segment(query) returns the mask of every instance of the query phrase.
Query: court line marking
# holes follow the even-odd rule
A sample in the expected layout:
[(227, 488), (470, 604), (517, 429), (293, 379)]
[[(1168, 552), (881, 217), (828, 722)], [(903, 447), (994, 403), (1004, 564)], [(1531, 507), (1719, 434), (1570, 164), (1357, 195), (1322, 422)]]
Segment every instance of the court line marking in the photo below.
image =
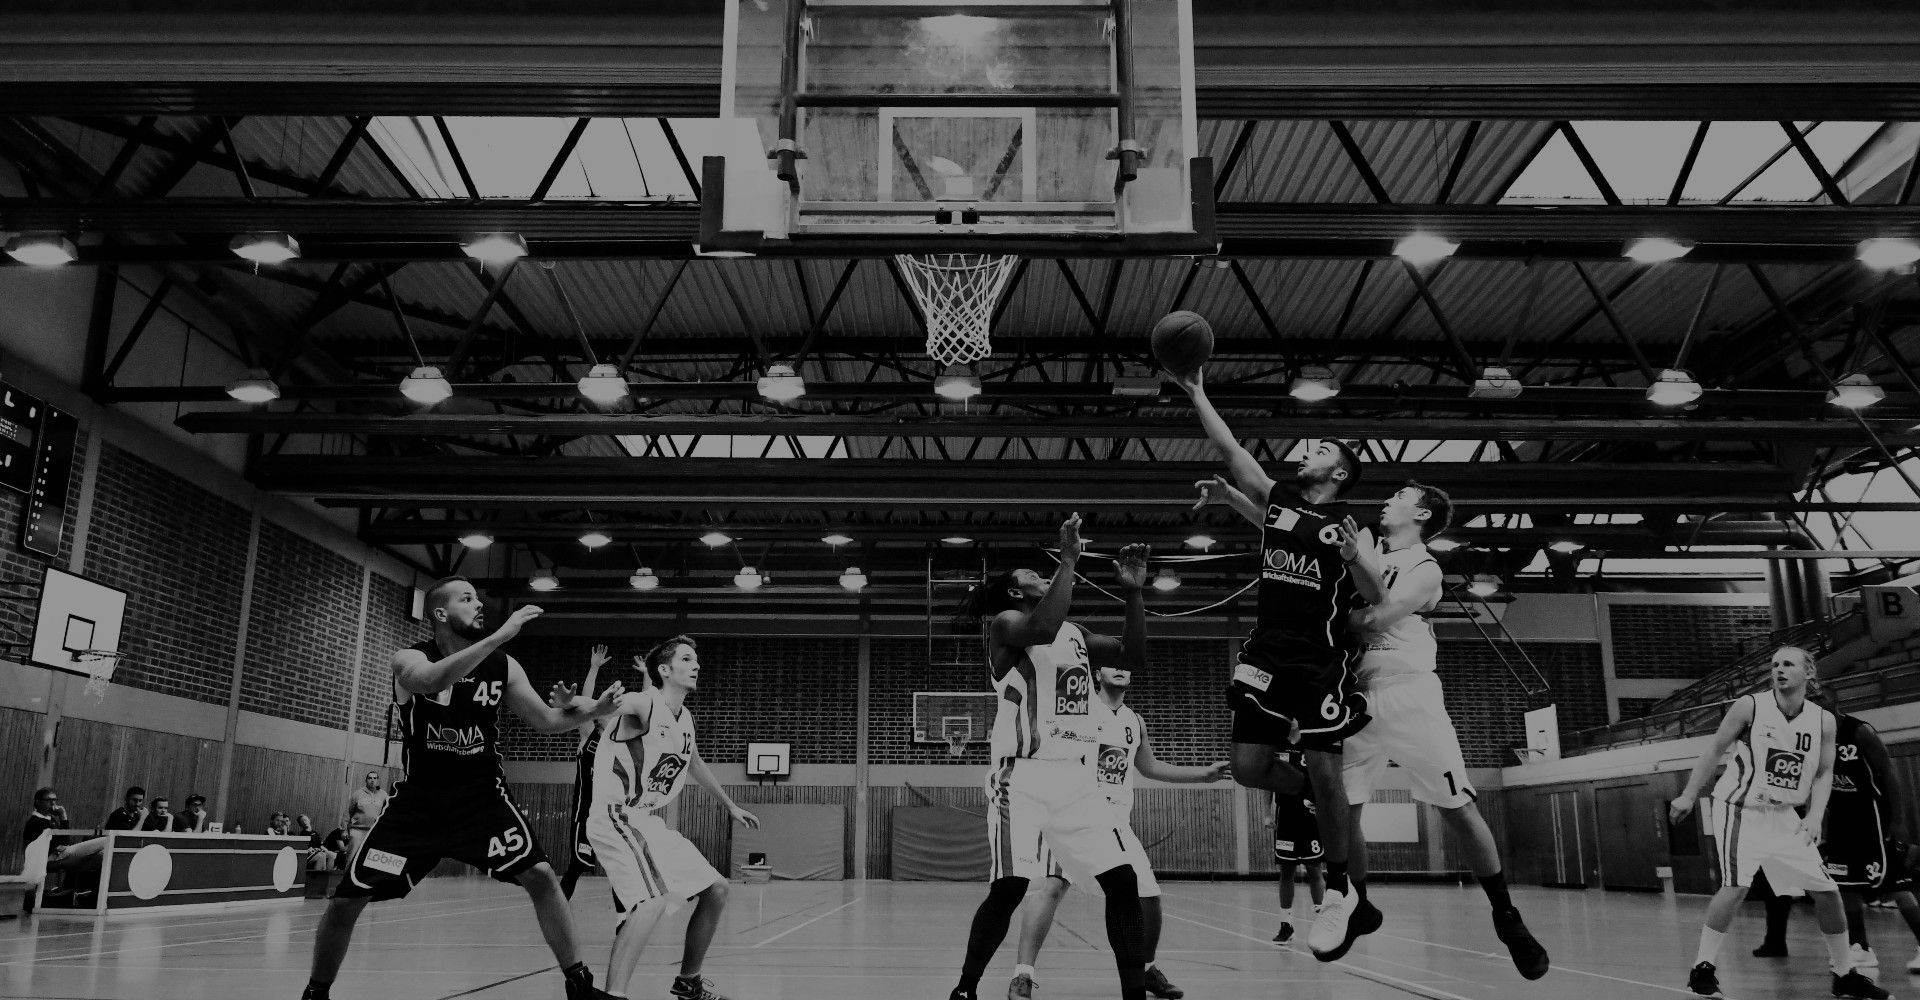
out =
[[(230, 923), (257, 923), (262, 915), (270, 915), (277, 911), (265, 908), (256, 908), (243, 915), (210, 920), (193, 920), (195, 927), (207, 927)], [(411, 910), (431, 906), (440, 906), (474, 902), (470, 899), (442, 899), (392, 903), (385, 912), (391, 913), (403, 908)], [(32, 935), (33, 939), (41, 942), (70, 937), (92, 937), (99, 932), (99, 928)], [(106, 925), (108, 930), (152, 925), (122, 920)], [(94, 921), (99, 917), (60, 914), (62, 921)], [(181, 914), (155, 913), (151, 915), (154, 923), (164, 922), (166, 918)], [(295, 913), (295, 919), (310, 917), (318, 920), (324, 913), (309, 912)], [(381, 919), (377, 916), (367, 918), (369, 922)], [(25, 935), (13, 940), (26, 941)]]
[(546, 972), (558, 970), (558, 964), (513, 976), (494, 982), (446, 995), (438, 1000), (455, 1000), (460, 997), (469, 996), (512, 983), (527, 979)]
[(784, 937), (808, 926), (818, 921), (848, 908), (864, 900), (864, 894), (831, 909), (752, 946), (758, 948)]
[[(1416, 982), (1352, 966), (1344, 959), (1340, 961), (1321, 963), (1343, 973), (1416, 995), (1427, 997), (1431, 1000), (1471, 1000), (1466, 997)], [(1163, 912), (1162, 916), (1270, 946), (1270, 942), (1226, 928), (1218, 927), (1172, 913)], [(1459, 980), (1477, 986), (1489, 985), (1466, 980)], [(1432, 970), (1421, 969), (1430, 975), (1443, 975)], [(1294, 951), (1290, 947), (1281, 950)]]
[[(1554, 962), (1551, 969), (1688, 996), (1695, 996), (1691, 990), (1664, 984), (1652, 983), (1590, 971)], [(1468, 954), (1509, 966), (1510, 957), (1480, 950), (1376, 931), (1375, 936)], [(1237, 909), (1248, 912), (1269, 915), (1279, 915), (1274, 911), (1232, 903), (1219, 903), (1191, 897), (1175, 897), (1222, 908)]]

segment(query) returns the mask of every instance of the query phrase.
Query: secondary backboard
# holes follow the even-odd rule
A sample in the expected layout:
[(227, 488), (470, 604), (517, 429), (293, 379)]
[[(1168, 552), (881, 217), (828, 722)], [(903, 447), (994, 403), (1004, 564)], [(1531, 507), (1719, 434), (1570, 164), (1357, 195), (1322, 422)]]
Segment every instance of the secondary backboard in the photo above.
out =
[(1210, 163), (1197, 153), (1190, 0), (978, 0), (959, 3), (922, 0), (727, 0), (721, 117), (753, 123), (759, 157), (744, 165), (732, 154), (703, 160), (703, 251), (732, 253), (829, 252), (837, 253), (1016, 252), (1066, 242), (1062, 252), (1126, 255), (1214, 252)]
[(121, 634), (127, 593), (50, 567), (45, 570), (32, 648), (32, 661), (46, 667), (110, 680), (121, 642)]
[(990, 742), (992, 725), (998, 710), (999, 698), (994, 692), (913, 692), (913, 742), (939, 744), (957, 741), (964, 745)]
[(790, 757), (791, 747), (790, 743), (750, 742), (747, 746), (745, 770), (747, 776), (755, 778), (784, 778), (790, 776)]

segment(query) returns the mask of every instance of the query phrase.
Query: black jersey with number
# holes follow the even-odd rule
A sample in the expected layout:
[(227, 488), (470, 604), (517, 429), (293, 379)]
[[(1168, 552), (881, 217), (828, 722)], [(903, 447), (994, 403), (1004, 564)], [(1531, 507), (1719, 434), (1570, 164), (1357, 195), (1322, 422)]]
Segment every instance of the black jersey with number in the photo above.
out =
[[(504, 778), (499, 747), (498, 714), (508, 676), (508, 656), (497, 649), (449, 689), (429, 694), (414, 694), (398, 707), (406, 778), (412, 786), (434, 789), (480, 785), (490, 787)], [(434, 661), (446, 655), (432, 639), (411, 646)]]
[(1879, 801), (1883, 794), (1880, 778), (1874, 772), (1860, 746), (1859, 737), (1861, 730), (1866, 724), (1853, 716), (1836, 714), (1835, 757), (1831, 788), (1833, 805), (1842, 806), (1843, 796), (1848, 799), (1847, 805)]
[(1360, 605), (1352, 570), (1340, 556), (1339, 524), (1350, 513), (1346, 503), (1313, 504), (1307, 501), (1289, 484), (1276, 483), (1268, 495), (1262, 533), (1261, 564), (1255, 632), (1277, 633), (1291, 643), (1338, 651), (1356, 645), (1347, 625), (1347, 616)]

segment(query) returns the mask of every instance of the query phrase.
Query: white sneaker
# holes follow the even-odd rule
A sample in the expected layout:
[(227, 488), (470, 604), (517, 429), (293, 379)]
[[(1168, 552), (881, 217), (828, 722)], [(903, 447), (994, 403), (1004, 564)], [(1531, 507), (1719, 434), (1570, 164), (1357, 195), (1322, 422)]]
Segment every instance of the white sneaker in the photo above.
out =
[(1858, 969), (1870, 969), (1877, 970), (1878, 966), (1877, 956), (1869, 949), (1854, 944), (1850, 945), (1849, 956), (1854, 967)]
[(1308, 935), (1309, 948), (1316, 953), (1329, 952), (1339, 948), (1345, 941), (1348, 925), (1357, 898), (1351, 893), (1343, 893), (1329, 889), (1325, 894), (1323, 903), (1317, 912), (1315, 921)]

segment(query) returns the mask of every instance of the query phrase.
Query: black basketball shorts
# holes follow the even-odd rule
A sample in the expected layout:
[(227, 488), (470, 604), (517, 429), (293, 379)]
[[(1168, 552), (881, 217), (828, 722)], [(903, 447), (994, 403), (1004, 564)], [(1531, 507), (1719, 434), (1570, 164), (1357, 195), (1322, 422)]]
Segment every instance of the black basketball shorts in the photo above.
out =
[(1277, 864), (1320, 862), (1324, 857), (1324, 851), (1319, 832), (1315, 803), (1309, 798), (1282, 795), (1275, 798), (1274, 831), (1274, 859)]
[(1854, 805), (1844, 801), (1854, 796), (1837, 796), (1829, 811), (1825, 837), (1819, 848), (1825, 872), (1838, 886), (1876, 891), (1887, 887), (1894, 872), (1887, 849), (1886, 836), (1878, 803), (1870, 800)]
[(515, 882), (522, 873), (547, 860), (527, 821), (502, 782), (426, 792), (409, 781), (397, 785), (385, 811), (363, 839), (350, 860), (335, 895), (343, 898), (368, 897), (375, 901), (402, 898), (445, 857), (482, 869), (502, 882)]
[[(1358, 658), (1357, 650), (1331, 648), (1276, 632), (1255, 632), (1242, 647), (1227, 695), (1233, 713), (1232, 742), (1338, 752), (1343, 739), (1360, 731), (1371, 720), (1355, 669)], [(1294, 723), (1300, 728), (1297, 744), (1289, 739)]]

